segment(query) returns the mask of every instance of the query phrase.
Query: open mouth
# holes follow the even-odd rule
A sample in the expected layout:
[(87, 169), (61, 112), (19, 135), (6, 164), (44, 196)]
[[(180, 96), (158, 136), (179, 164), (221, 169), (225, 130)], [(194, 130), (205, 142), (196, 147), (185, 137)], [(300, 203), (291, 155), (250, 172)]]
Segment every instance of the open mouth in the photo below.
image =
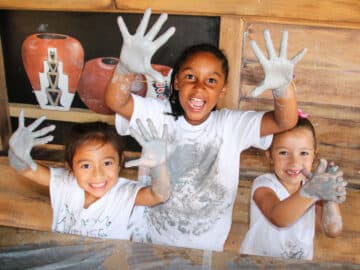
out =
[(205, 103), (206, 102), (202, 99), (196, 98), (190, 98), (189, 103), (190, 107), (195, 110), (199, 111), (200, 110), (204, 107)]
[(287, 172), (286, 173), (291, 176), (296, 176), (300, 174), (301, 174), (301, 170), (295, 169), (289, 169), (285, 171)]
[(103, 189), (106, 185), (106, 181), (99, 183), (89, 183), (89, 186), (93, 189)]

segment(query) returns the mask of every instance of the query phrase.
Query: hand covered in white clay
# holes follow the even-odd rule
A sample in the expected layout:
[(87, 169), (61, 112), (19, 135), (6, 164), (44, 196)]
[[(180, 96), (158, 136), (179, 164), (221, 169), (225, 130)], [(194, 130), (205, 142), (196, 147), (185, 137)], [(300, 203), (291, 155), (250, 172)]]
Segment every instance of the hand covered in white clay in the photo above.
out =
[(175, 27), (171, 27), (164, 33), (156, 39), (154, 40), (155, 36), (159, 33), (160, 29), (167, 19), (167, 14), (163, 13), (158, 19), (148, 32), (146, 35), (145, 32), (148, 25), (151, 14), (151, 9), (146, 9), (143, 17), (134, 35), (131, 36), (121, 16), (118, 17), (118, 23), (123, 39), (123, 43), (120, 56), (120, 61), (116, 71), (124, 73), (124, 70), (130, 73), (139, 73), (148, 75), (158, 82), (163, 82), (164, 78), (162, 74), (153, 69), (151, 65), (151, 59), (154, 54), (175, 32)]
[(327, 160), (321, 159), (319, 164), (314, 174), (311, 173), (304, 170), (302, 172), (309, 180), (302, 186), (300, 190), (300, 194), (304, 197), (312, 198), (315, 200), (319, 200), (332, 201), (338, 203), (342, 203), (346, 198), (346, 188), (347, 182), (343, 178), (343, 172), (337, 169), (333, 170), (327, 166)]
[(9, 147), (8, 156), (10, 164), (13, 167), (18, 171), (22, 171), (28, 168), (31, 168), (31, 170), (36, 171), (37, 167), (30, 154), (31, 150), (33, 146), (38, 145), (45, 144), (53, 140), (53, 135), (44, 136), (55, 129), (55, 125), (48, 126), (36, 131), (33, 131), (46, 119), (45, 115), (35, 120), (33, 123), (26, 127), (24, 125), (24, 112), (25, 111), (21, 110), (19, 116), (18, 123), (18, 127), (16, 131), (11, 135), (9, 142)]
[(267, 59), (258, 46), (256, 42), (252, 40), (250, 44), (253, 51), (255, 55), (261, 64), (265, 73), (265, 77), (258, 87), (257, 87), (252, 91), (251, 95), (255, 97), (261, 94), (268, 89), (272, 89), (275, 98), (284, 97), (286, 90), (290, 83), (293, 78), (293, 73), (295, 64), (303, 57), (306, 52), (306, 48), (302, 50), (298, 53), (291, 59), (287, 59), (287, 52), (288, 32), (283, 30), (282, 35), (280, 51), (279, 57), (277, 56), (271, 40), (270, 33), (267, 28), (264, 32), (264, 36), (267, 52), (269, 59)]
[(156, 167), (165, 163), (167, 155), (166, 153), (167, 139), (168, 136), (167, 125), (164, 125), (162, 137), (159, 136), (153, 123), (150, 119), (147, 120), (150, 133), (147, 130), (139, 119), (136, 120), (140, 133), (136, 130), (130, 127), (130, 132), (133, 137), (137, 140), (142, 147), (142, 154), (140, 159), (129, 161), (125, 163), (125, 167), (142, 166), (150, 168)]

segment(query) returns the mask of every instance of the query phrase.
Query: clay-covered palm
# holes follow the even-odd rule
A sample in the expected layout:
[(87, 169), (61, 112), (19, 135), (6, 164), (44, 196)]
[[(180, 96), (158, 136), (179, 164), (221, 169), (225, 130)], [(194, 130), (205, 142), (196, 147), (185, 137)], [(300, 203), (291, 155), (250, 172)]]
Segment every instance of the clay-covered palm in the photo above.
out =
[(30, 154), (33, 146), (38, 145), (45, 144), (53, 140), (53, 135), (46, 135), (55, 129), (55, 125), (51, 125), (36, 131), (34, 130), (46, 119), (45, 115), (35, 120), (33, 123), (26, 127), (24, 125), (24, 112), (25, 111), (21, 110), (18, 120), (18, 127), (16, 131), (11, 135), (9, 142), (9, 150), (8, 154), (10, 165), (16, 169), (16, 170), (21, 171), (27, 168), (31, 168), (34, 172), (37, 167)]
[(165, 80), (162, 74), (153, 69), (151, 65), (151, 59), (154, 54), (175, 32), (175, 27), (171, 27), (156, 39), (154, 39), (160, 31), (160, 29), (167, 19), (167, 14), (163, 13), (147, 33), (145, 34), (151, 14), (151, 9), (146, 9), (143, 17), (134, 35), (130, 35), (122, 17), (118, 17), (118, 24), (122, 35), (123, 41), (120, 57), (120, 63), (125, 69), (131, 73), (139, 73), (148, 75), (157, 81), (162, 82)]
[(301, 187), (300, 194), (305, 197), (312, 198), (316, 200), (320, 200), (331, 201), (338, 203), (342, 203), (346, 198), (346, 188), (347, 182), (343, 178), (343, 172), (340, 170), (332, 171), (328, 168), (326, 159), (321, 159), (319, 164), (314, 174), (303, 170), (303, 173), (309, 180)]
[(288, 32), (283, 30), (282, 35), (279, 57), (277, 56), (271, 40), (270, 33), (267, 28), (264, 32), (264, 38), (268, 56), (268, 58), (264, 55), (260, 49), (255, 41), (251, 41), (250, 45), (255, 55), (264, 69), (265, 77), (258, 87), (257, 87), (252, 91), (251, 95), (255, 97), (261, 94), (266, 90), (269, 89), (273, 90), (274, 97), (283, 97), (288, 86), (293, 78), (293, 73), (295, 64), (303, 57), (306, 52), (306, 48), (302, 50), (298, 53), (291, 59), (287, 59), (287, 52)]
[(168, 134), (167, 125), (164, 125), (163, 130), (162, 136), (160, 137), (153, 123), (150, 119), (147, 120), (149, 131), (148, 131), (139, 119), (136, 120), (140, 132), (130, 127), (130, 132), (133, 137), (137, 140), (142, 147), (142, 153), (140, 159), (129, 161), (125, 163), (125, 167), (142, 166), (150, 168), (153, 168), (165, 163), (167, 156), (167, 149), (166, 151)]

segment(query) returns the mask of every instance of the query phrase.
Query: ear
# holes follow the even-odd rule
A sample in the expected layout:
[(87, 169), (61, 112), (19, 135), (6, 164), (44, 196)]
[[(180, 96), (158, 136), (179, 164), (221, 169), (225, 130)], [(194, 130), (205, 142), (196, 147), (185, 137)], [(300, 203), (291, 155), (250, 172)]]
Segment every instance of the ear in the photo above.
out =
[(272, 159), (270, 150), (266, 150), (265, 152), (265, 156), (266, 156), (270, 163), (271, 164), (273, 164), (273, 159)]
[(178, 90), (179, 88), (179, 82), (177, 76), (175, 76), (174, 83), (174, 90), (176, 91), (180, 91)]
[(226, 95), (227, 90), (228, 89), (224, 86), (220, 92), (220, 95), (218, 96), (223, 97)]

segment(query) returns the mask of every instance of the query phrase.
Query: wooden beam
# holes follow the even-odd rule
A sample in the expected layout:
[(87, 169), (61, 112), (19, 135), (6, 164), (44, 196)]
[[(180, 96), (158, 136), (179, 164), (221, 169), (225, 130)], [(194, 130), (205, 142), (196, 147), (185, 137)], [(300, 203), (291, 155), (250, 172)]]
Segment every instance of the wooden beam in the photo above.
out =
[(11, 129), (9, 116), (8, 101), (6, 82), (5, 75), (4, 59), (3, 55), (1, 37), (0, 38), (0, 150), (7, 150), (9, 138), (11, 133)]
[(46, 0), (33, 0), (29, 1), (13, 0), (0, 0), (0, 9), (18, 9), (41, 10), (56, 10), (73, 11), (92, 10), (97, 11), (102, 10), (113, 9), (114, 5), (112, 0), (61, 0), (56, 1)]
[(24, 109), (26, 118), (37, 118), (45, 114), (48, 120), (62, 121), (71, 122), (81, 123), (82, 122), (101, 121), (105, 122), (109, 124), (114, 125), (114, 115), (110, 115), (98, 114), (86, 109), (74, 108), (68, 111), (44, 110), (35, 105), (14, 103), (10, 103), (10, 116), (14, 117), (18, 117), (21, 109)]
[(224, 51), (228, 58), (229, 64), (229, 76), (228, 80), (226, 96), (217, 103), (218, 108), (224, 108), (237, 109), (239, 108), (240, 92), (240, 73), (242, 46), (242, 40), (243, 22), (241, 18), (237, 16), (221, 16), (220, 27), (219, 47)]

